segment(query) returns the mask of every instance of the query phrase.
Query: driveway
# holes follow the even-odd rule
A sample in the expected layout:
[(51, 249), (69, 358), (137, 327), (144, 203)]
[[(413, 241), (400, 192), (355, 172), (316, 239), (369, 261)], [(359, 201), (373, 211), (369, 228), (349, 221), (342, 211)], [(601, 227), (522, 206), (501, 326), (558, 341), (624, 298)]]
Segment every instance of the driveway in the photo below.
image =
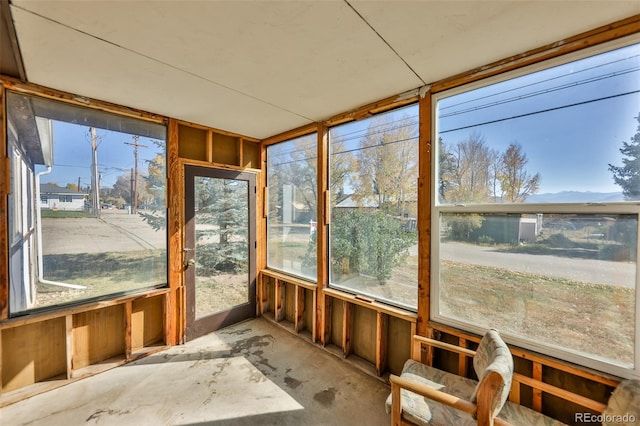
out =
[(576, 280), (588, 283), (606, 284), (630, 288), (635, 288), (635, 277), (636, 265), (632, 263), (562, 257), (558, 256), (500, 252), (493, 247), (488, 247), (459, 243), (441, 243), (440, 248), (440, 255), (442, 259), (470, 264), (500, 268), (539, 275)]
[(129, 214), (123, 210), (103, 210), (100, 218), (43, 218), (42, 222), (43, 238), (43, 254), (91, 253), (133, 251), (148, 249), (166, 248), (166, 233), (161, 230), (157, 232), (138, 215)]

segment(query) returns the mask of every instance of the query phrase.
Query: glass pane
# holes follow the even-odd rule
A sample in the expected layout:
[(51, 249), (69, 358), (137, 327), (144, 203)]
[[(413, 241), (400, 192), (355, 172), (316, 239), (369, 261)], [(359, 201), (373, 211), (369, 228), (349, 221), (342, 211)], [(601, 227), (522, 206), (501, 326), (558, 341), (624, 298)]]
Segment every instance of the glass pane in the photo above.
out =
[(313, 134), (289, 141), (269, 146), (267, 150), (267, 182), (269, 190), (268, 217), (267, 266), (315, 281), (317, 277), (317, 244), (316, 240), (317, 216), (317, 135)]
[(638, 221), (637, 215), (593, 214), (536, 214), (532, 215), (466, 214), (445, 213), (440, 216), (440, 285), (439, 314), (485, 328), (494, 327), (504, 332), (629, 366), (634, 364), (635, 330), (635, 297)]
[(418, 124), (418, 106), (412, 106), (330, 129), (330, 174), (329, 178), (331, 195), (330, 252), (330, 282), (332, 286), (359, 293), (378, 300), (410, 309), (417, 309), (418, 268), (417, 233)]
[(226, 310), (239, 305), (249, 303), (249, 185), (248, 181), (195, 176), (195, 203), (196, 277), (195, 281), (196, 289), (196, 319), (220, 311)]
[(608, 202), (640, 199), (640, 183), (637, 148), (640, 125), (640, 45), (634, 45), (505, 81), (460, 93), (445, 94), (437, 99), (437, 155), (438, 203), (444, 204), (497, 203), (565, 203)]
[(12, 169), (13, 196), (8, 200), (12, 219), (11, 234), (20, 236), (12, 241), (11, 253), (20, 253), (21, 263), (12, 258), (10, 269), (11, 314), (46, 307), (167, 285), (166, 255), (165, 160), (165, 128), (161, 125), (49, 100), (7, 92), (8, 144), (14, 165)]

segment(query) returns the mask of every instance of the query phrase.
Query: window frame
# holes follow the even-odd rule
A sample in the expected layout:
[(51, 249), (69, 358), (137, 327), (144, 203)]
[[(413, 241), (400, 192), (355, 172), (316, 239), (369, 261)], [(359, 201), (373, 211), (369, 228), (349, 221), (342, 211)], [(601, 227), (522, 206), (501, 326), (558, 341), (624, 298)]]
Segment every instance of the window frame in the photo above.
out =
[[(264, 202), (266, 211), (265, 230), (266, 237), (265, 248), (265, 265), (266, 269), (287, 275), (306, 282), (317, 284), (319, 273), (318, 269), (317, 248), (318, 228), (320, 225), (320, 218), (318, 209), (320, 200), (317, 190), (321, 172), (317, 146), (318, 131), (314, 131), (272, 143), (266, 146), (265, 153), (266, 160), (265, 187), (266, 189)], [(316, 212), (312, 216), (316, 216), (316, 228), (315, 232), (316, 238), (316, 257), (315, 278), (302, 275), (294, 271), (286, 270), (284, 267), (280, 268), (269, 264), (269, 244), (270, 240), (269, 231), (271, 214), (269, 214), (271, 189), (269, 185), (270, 170), (269, 163), (269, 148), (288, 143), (291, 143), (311, 137), (315, 138), (314, 145), (316, 149), (315, 154), (317, 172), (315, 178), (316, 198), (315, 202), (316, 208)], [(303, 158), (294, 162), (305, 161)]]
[[(8, 137), (6, 141), (8, 153), (12, 153), (9, 175), (11, 191), (7, 201), (7, 234), (14, 227), (20, 227), (21, 239), (17, 234), (9, 239), (9, 258), (16, 251), (20, 251), (21, 258), (14, 262), (9, 259), (7, 288), (8, 306), (8, 318), (12, 318), (39, 314), (43, 312), (54, 312), (85, 304), (111, 300), (134, 294), (142, 294), (170, 287), (169, 280), (170, 269), (169, 256), (169, 227), (164, 228), (164, 280), (160, 283), (140, 287), (136, 287), (40, 306), (22, 308), (20, 303), (15, 302), (17, 292), (13, 290), (16, 285), (32, 287), (31, 293), (27, 292), (31, 303), (35, 303), (36, 283), (40, 282), (39, 272), (42, 268), (42, 259), (36, 246), (42, 246), (41, 237), (36, 229), (44, 203), (55, 200), (60, 203), (73, 203), (74, 199), (73, 194), (46, 195), (37, 196), (38, 174), (35, 170), (36, 165), (29, 160), (29, 152), (20, 144), (12, 143)], [(169, 194), (167, 161), (169, 156), (169, 130), (167, 121), (148, 117), (128, 114), (119, 110), (115, 107), (103, 108), (90, 105), (81, 105), (57, 96), (48, 96), (36, 91), (8, 88), (4, 90), (5, 126), (17, 142), (19, 136), (9, 123), (10, 107), (9, 97), (13, 96), (36, 100), (40, 102), (49, 102), (52, 110), (54, 105), (61, 105), (61, 110), (48, 120), (69, 124), (85, 125), (76, 122), (76, 117), (66, 120), (55, 115), (69, 114), (70, 110), (82, 110), (95, 121), (105, 125), (112, 125), (113, 118), (122, 120), (121, 126), (112, 128), (98, 127), (103, 130), (133, 135), (135, 131), (147, 126), (156, 126), (155, 134), (162, 134), (162, 137), (146, 136), (163, 142), (162, 154), (165, 166), (164, 171), (164, 217), (168, 226), (169, 220), (168, 200)], [(12, 283), (12, 279), (17, 279), (21, 276), (20, 284)], [(130, 130), (123, 131), (123, 127)], [(149, 130), (150, 135), (155, 132)], [(44, 167), (44, 163), (37, 164)]]
[[(638, 218), (638, 232), (636, 244), (640, 248), (640, 201), (613, 202), (605, 204), (595, 203), (495, 203), (459, 204), (440, 204), (438, 187), (439, 183), (439, 146), (435, 142), (431, 154), (431, 236), (430, 248), (431, 252), (429, 316), (429, 321), (482, 335), (487, 329), (440, 313), (440, 299), (442, 289), (440, 285), (440, 218), (442, 214), (456, 213), (471, 214), (475, 213), (482, 214), (503, 213), (510, 214), (581, 214), (631, 214)], [(468, 83), (462, 83), (451, 88), (431, 94), (431, 110), (429, 116), (432, 123), (430, 136), (432, 141), (438, 141), (438, 100), (458, 94), (465, 93), (484, 87), (559, 66), (564, 64), (640, 43), (640, 34), (635, 34), (615, 40), (549, 59), (527, 66)], [(635, 293), (635, 322), (633, 367), (629, 368), (613, 362), (584, 354), (572, 349), (517, 336), (501, 331), (502, 335), (508, 343), (578, 365), (623, 377), (640, 377), (640, 252), (636, 256)]]
[[(394, 300), (389, 297), (383, 297), (370, 292), (355, 289), (341, 283), (336, 283), (332, 281), (333, 272), (332, 269), (332, 250), (331, 243), (332, 239), (331, 234), (332, 227), (335, 221), (332, 209), (336, 207), (330, 205), (332, 196), (331, 189), (331, 159), (333, 155), (332, 149), (331, 132), (334, 128), (346, 126), (355, 122), (349, 121), (331, 126), (327, 130), (327, 168), (326, 172), (327, 180), (327, 196), (325, 202), (330, 204), (326, 208), (327, 213), (332, 219), (328, 221), (327, 232), (326, 254), (327, 258), (327, 288), (361, 297), (364, 300), (377, 302), (386, 305), (395, 309), (400, 309), (407, 312), (417, 313), (419, 309), (419, 305), (420, 301), (418, 299), (420, 258), (418, 254), (418, 265), (416, 269), (416, 278), (417, 278), (415, 291), (416, 299), (416, 305), (414, 306), (399, 300)], [(415, 197), (416, 209), (419, 209), (420, 192), (418, 182), (420, 175), (421, 136), (420, 133), (420, 111), (421, 105), (419, 101), (406, 103), (384, 110), (377, 113), (354, 121), (361, 121), (378, 116), (395, 113), (413, 108), (416, 108), (417, 130), (417, 134), (409, 140), (415, 140), (417, 154), (416, 161), (416, 167), (417, 177), (415, 191)], [(413, 228), (418, 233), (418, 212), (413, 223)]]

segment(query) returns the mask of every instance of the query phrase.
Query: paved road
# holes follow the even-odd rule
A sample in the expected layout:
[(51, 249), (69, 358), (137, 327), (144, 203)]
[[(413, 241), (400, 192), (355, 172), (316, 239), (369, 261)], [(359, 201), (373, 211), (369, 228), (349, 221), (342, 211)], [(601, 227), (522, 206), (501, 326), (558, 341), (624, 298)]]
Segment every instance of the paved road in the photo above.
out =
[(441, 243), (441, 259), (478, 265), (495, 267), (553, 277), (571, 279), (591, 283), (607, 284), (630, 288), (635, 288), (635, 264), (619, 262), (562, 257), (558, 256), (498, 252), (495, 248), (458, 243)]
[(162, 231), (155, 231), (138, 215), (129, 215), (125, 210), (103, 210), (100, 219), (94, 218), (43, 218), (42, 224), (43, 234), (43, 254), (92, 253), (123, 251), (133, 251), (162, 248), (166, 247), (166, 234)]

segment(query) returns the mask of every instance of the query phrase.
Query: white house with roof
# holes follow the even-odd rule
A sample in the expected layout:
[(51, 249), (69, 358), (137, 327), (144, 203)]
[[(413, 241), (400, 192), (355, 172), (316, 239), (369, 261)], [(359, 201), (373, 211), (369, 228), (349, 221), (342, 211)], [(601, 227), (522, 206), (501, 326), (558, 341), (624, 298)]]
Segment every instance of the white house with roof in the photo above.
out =
[(57, 210), (74, 211), (84, 211), (85, 199), (87, 194), (73, 190), (68, 188), (50, 184), (40, 184), (40, 208), (43, 209)]

